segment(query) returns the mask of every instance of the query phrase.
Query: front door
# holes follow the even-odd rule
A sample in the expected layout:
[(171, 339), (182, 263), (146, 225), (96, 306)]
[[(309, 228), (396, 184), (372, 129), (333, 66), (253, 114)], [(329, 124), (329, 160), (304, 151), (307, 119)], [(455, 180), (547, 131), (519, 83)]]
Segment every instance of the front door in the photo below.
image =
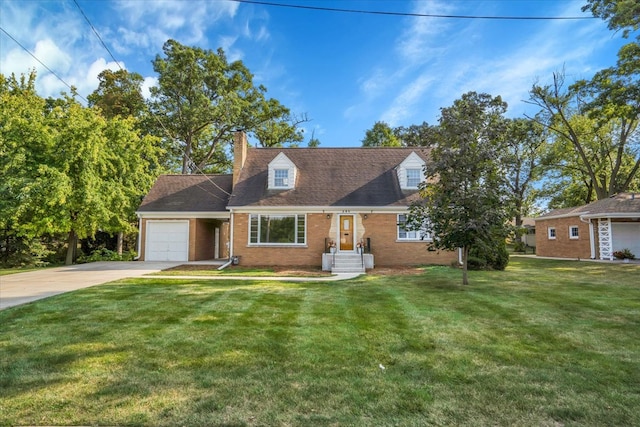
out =
[(343, 251), (353, 250), (354, 244), (353, 215), (339, 215), (340, 229), (340, 250)]

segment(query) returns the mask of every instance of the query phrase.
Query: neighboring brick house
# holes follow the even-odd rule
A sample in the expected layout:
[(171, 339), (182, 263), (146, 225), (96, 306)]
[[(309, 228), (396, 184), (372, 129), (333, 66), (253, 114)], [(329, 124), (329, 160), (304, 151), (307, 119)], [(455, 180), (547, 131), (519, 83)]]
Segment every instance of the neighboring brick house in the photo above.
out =
[(143, 201), (138, 211), (140, 220), (139, 253), (142, 260), (170, 260), (187, 261), (218, 258), (238, 257), (240, 264), (254, 266), (265, 265), (320, 266), (330, 270), (335, 261), (349, 257), (364, 260), (367, 267), (380, 266), (429, 264), (450, 264), (458, 259), (458, 252), (428, 250), (430, 236), (423, 232), (403, 229), (403, 222), (411, 203), (419, 199), (418, 184), (423, 181), (427, 150), (423, 148), (248, 148), (245, 134), (237, 133), (234, 145), (234, 175), (162, 175)]
[(579, 207), (554, 210), (537, 218), (535, 222), (536, 238), (536, 252), (537, 256), (569, 258), (613, 260), (613, 252), (629, 248), (636, 256), (640, 258), (640, 195), (629, 193), (621, 193), (610, 198), (598, 201)]

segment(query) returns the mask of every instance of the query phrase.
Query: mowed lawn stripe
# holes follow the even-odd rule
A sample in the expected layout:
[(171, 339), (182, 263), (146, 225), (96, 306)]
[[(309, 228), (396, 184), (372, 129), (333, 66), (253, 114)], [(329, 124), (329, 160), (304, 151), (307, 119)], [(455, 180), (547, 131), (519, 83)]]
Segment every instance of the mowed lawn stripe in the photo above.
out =
[(0, 425), (88, 424), (119, 425), (350, 425), (640, 425), (640, 327), (640, 266), (514, 259), (506, 272), (471, 272), (471, 287), (459, 286), (460, 272), (446, 267), (426, 267), (419, 276), (367, 276), (346, 282), (306, 283), (227, 280), (131, 279), (87, 289), (0, 311)]

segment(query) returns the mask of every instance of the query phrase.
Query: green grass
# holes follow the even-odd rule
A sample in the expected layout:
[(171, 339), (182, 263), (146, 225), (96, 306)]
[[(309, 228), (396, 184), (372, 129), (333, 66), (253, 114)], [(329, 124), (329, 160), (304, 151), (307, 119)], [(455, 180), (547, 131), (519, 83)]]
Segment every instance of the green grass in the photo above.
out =
[(119, 281), (0, 311), (0, 425), (237, 426), (516, 426), (640, 426), (640, 266), (513, 258), (507, 272), (470, 272), (471, 286), (460, 286), (460, 272), (446, 267), (429, 267), (417, 276), (366, 276), (346, 282), (306, 283), (218, 280), (140, 279)]
[(293, 268), (291, 269), (262, 267), (262, 268), (241, 267), (235, 266), (226, 268), (222, 270), (218, 270), (218, 266), (198, 265), (182, 265), (147, 275), (149, 276), (233, 276), (256, 277), (314, 277), (331, 276), (331, 272), (325, 272), (319, 269), (304, 268), (300, 269)]

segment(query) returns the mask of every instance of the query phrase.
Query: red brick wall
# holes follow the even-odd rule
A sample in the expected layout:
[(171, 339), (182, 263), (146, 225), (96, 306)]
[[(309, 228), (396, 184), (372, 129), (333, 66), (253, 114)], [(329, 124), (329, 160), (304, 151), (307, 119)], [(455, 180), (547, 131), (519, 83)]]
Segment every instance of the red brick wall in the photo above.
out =
[(368, 214), (367, 219), (363, 219), (362, 224), (364, 228), (364, 238), (371, 237), (371, 252), (374, 256), (374, 260), (375, 266), (410, 265), (431, 264), (449, 265), (458, 259), (458, 251), (428, 251), (428, 242), (424, 241), (410, 242), (412, 241), (398, 241), (397, 236), (397, 214)]
[[(234, 255), (241, 257), (240, 262), (244, 265), (262, 265), (321, 266), (325, 238), (335, 238), (336, 220), (336, 215), (332, 215), (328, 220), (326, 214), (307, 214), (307, 246), (280, 247), (252, 246), (248, 245), (248, 214), (234, 214)], [(367, 220), (362, 215), (354, 214), (357, 230), (357, 237), (370, 238), (375, 266), (434, 264), (448, 265), (458, 259), (458, 251), (427, 251), (427, 242), (397, 242), (397, 214), (367, 214)]]
[[(568, 258), (574, 258), (589, 259), (591, 255), (589, 231), (589, 224), (583, 222), (577, 217), (562, 218), (542, 220), (536, 220), (536, 252), (537, 256)], [(569, 227), (578, 225), (579, 235), (578, 239), (571, 239), (569, 235)], [(556, 235), (556, 239), (549, 239), (548, 234), (549, 227), (555, 227)]]

